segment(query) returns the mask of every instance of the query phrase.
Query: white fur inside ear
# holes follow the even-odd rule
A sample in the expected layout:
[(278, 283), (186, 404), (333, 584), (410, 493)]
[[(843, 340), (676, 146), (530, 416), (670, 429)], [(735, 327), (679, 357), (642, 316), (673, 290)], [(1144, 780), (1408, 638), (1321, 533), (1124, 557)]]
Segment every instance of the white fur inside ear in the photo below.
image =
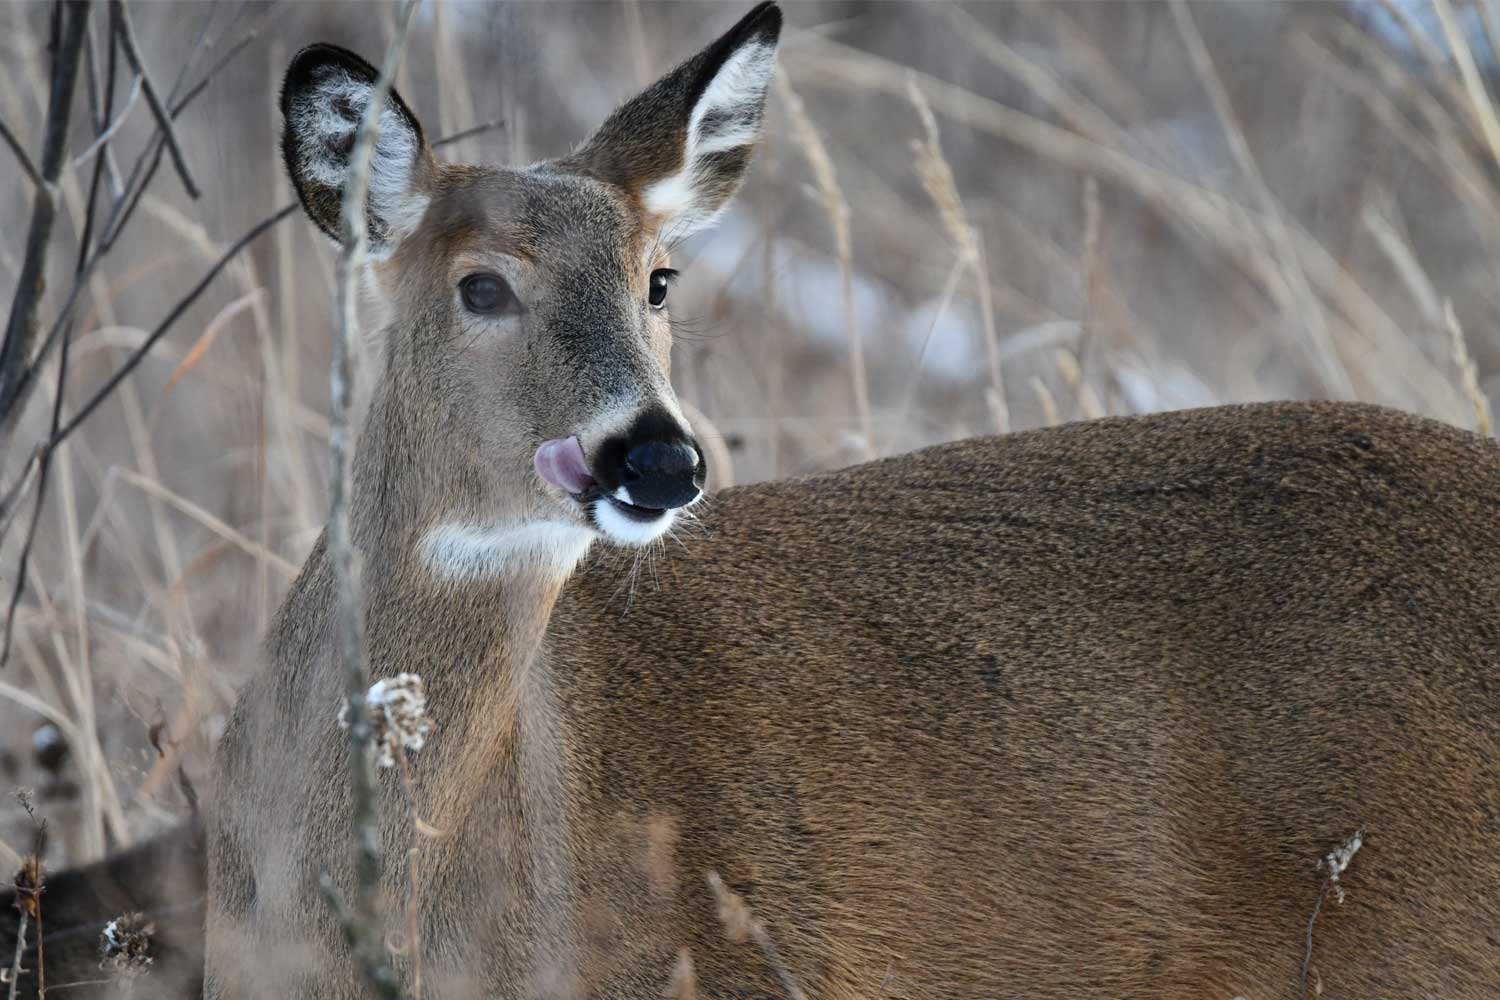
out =
[[(344, 73), (335, 73), (322, 80), (293, 103), (293, 129), (300, 147), (302, 171), (310, 181), (341, 190), (347, 178), (350, 152), (359, 121), (367, 107), (373, 87)], [(392, 103), (388, 103), (380, 116), (378, 138), (372, 155), (369, 174), (369, 201), (371, 212), (388, 230), (393, 240), (413, 231), (427, 209), (428, 197), (413, 189), (414, 167), (420, 153), (418, 136)], [(371, 247), (372, 256), (383, 257), (382, 248)]]
[(440, 578), (459, 581), (490, 579), (509, 571), (531, 568), (561, 579), (567, 578), (586, 553), (597, 535), (589, 529), (575, 524), (543, 521), (509, 527), (485, 527), (456, 523), (443, 523), (432, 528), (423, 536), (420, 551), (429, 568)]
[(759, 140), (766, 95), (776, 67), (776, 46), (762, 41), (742, 46), (727, 58), (691, 111), (682, 166), (678, 171), (647, 186), (642, 195), (647, 212), (664, 218), (675, 236), (683, 236), (711, 224), (725, 205), (715, 202), (716, 192), (701, 185), (707, 165), (706, 159), (713, 154), (744, 147)]

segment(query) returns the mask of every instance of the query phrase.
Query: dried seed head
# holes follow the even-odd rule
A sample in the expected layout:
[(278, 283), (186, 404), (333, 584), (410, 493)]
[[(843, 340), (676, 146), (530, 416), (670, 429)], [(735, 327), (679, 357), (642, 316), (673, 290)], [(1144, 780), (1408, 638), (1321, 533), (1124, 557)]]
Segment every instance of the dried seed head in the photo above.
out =
[(1319, 867), (1328, 871), (1329, 890), (1338, 904), (1342, 904), (1345, 897), (1344, 889), (1340, 884), (1340, 877), (1347, 868), (1355, 855), (1362, 847), (1364, 830), (1360, 828), (1320, 862)]
[(40, 856), (34, 852), (24, 857), (22, 866), (14, 877), (15, 899), (15, 906), (34, 920), (40, 917), (41, 897), (45, 889), (45, 865)]
[(151, 951), (156, 926), (142, 914), (137, 912), (122, 915), (109, 922), (102, 931), (100, 944), (101, 968), (119, 976), (132, 977), (146, 972), (154, 961)]
[[(366, 694), (373, 734), (372, 751), (377, 766), (389, 768), (395, 765), (397, 748), (409, 753), (421, 750), (435, 726), (426, 711), (425, 691), (421, 677), (414, 673), (403, 673), (375, 682)], [(347, 704), (341, 706), (338, 717), (339, 728), (348, 729)]]

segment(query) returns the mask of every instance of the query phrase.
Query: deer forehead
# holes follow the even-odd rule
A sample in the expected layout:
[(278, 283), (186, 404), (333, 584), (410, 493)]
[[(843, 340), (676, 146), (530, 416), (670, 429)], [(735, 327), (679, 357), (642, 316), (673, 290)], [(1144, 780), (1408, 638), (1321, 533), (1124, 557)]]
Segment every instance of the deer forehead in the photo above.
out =
[(447, 261), (458, 266), (487, 254), (502, 253), (540, 269), (568, 273), (583, 272), (642, 280), (658, 256), (665, 256), (637, 203), (620, 189), (586, 176), (557, 171), (545, 163), (524, 169), (463, 166), (446, 168), (436, 179), (422, 221), (398, 253), (396, 263)]

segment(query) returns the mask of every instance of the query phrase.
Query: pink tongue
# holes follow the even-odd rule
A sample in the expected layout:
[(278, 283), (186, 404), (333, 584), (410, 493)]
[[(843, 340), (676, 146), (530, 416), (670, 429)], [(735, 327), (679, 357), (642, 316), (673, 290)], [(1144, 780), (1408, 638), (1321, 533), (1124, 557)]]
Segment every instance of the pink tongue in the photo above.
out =
[(588, 471), (581, 444), (575, 436), (543, 442), (534, 455), (534, 466), (537, 473), (543, 480), (571, 494), (581, 494), (595, 484)]

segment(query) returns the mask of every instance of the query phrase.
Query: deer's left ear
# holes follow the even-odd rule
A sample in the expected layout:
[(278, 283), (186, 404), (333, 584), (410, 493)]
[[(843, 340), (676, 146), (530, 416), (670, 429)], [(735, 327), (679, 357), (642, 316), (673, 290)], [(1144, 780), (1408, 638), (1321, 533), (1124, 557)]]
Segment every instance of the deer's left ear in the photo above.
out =
[(758, 6), (722, 37), (617, 110), (579, 151), (562, 165), (623, 188), (638, 201), (647, 218), (670, 239), (680, 238), (709, 225), (727, 204), (742, 182), (754, 146), (760, 137), (767, 92), (775, 70), (776, 49), (782, 23), (782, 13), (773, 1)]

